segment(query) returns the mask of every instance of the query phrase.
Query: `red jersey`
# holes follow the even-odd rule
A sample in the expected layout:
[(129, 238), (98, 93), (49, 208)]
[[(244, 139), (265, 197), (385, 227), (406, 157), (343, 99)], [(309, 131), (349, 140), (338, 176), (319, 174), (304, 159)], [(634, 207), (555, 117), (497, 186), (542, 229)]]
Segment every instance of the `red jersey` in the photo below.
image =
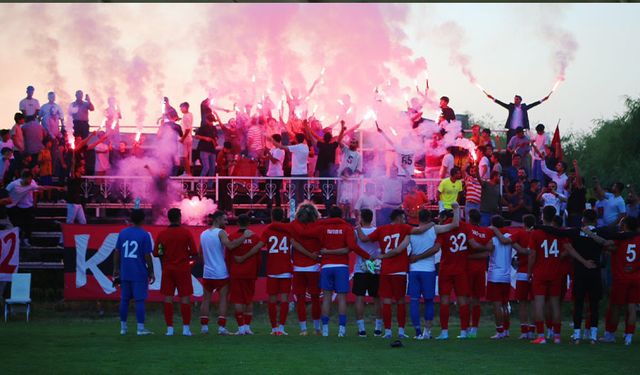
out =
[[(376, 228), (373, 232), (368, 235), (370, 240), (378, 242), (381, 254), (384, 254), (398, 247), (402, 242), (411, 232), (413, 227), (407, 224), (387, 224)], [(409, 260), (407, 251), (406, 250), (397, 255), (389, 258), (382, 259), (381, 268), (381, 274), (386, 275), (402, 273), (408, 272), (409, 266)]]
[[(268, 226), (271, 230), (283, 232), (303, 246), (307, 251), (318, 254), (322, 247), (322, 245), (317, 238), (303, 236), (302, 234), (310, 231), (312, 227), (316, 227), (316, 223), (303, 224), (298, 221), (294, 221), (290, 223), (273, 223)], [(293, 263), (294, 267), (309, 267), (317, 265), (318, 261), (312, 259), (299, 252), (293, 251)]]
[(293, 272), (291, 254), (291, 240), (288, 235), (280, 231), (276, 231), (271, 228), (271, 224), (264, 229), (261, 238), (262, 242), (266, 244), (267, 254), (267, 265), (266, 269), (267, 275), (276, 275), (289, 274)]
[[(470, 231), (470, 237), (483, 246), (490, 242), (494, 236), (493, 231), (487, 227), (482, 227), (470, 224), (468, 224)], [(481, 272), (487, 270), (488, 257), (486, 258), (468, 259), (468, 270), (471, 272)], [(475, 251), (471, 248), (471, 255)]]
[(162, 267), (166, 269), (183, 270), (190, 270), (191, 266), (189, 262), (191, 256), (196, 256), (198, 252), (193, 235), (189, 230), (181, 226), (170, 226), (158, 234), (155, 243), (154, 256), (160, 257), (161, 261)]
[[(370, 255), (364, 250), (360, 248), (355, 239), (355, 234), (352, 226), (341, 218), (330, 218), (318, 222), (319, 234), (319, 238), (324, 248), (328, 250), (333, 250), (343, 248), (347, 248), (351, 251), (355, 251), (358, 255), (365, 259), (370, 259)], [(322, 265), (349, 265), (349, 258), (348, 254), (342, 254), (340, 255), (322, 255), (321, 262)], [(309, 235), (313, 236), (315, 234), (313, 230)]]
[(612, 255), (612, 273), (614, 279), (622, 281), (633, 281), (640, 280), (640, 235), (635, 236), (627, 239), (621, 239), (615, 240), (616, 250)]
[(531, 233), (528, 248), (536, 253), (536, 259), (533, 268), (533, 277), (543, 280), (554, 280), (563, 277), (562, 270), (562, 262), (560, 257), (562, 245), (566, 242), (566, 239), (560, 238), (547, 233), (542, 230), (534, 230), (529, 233)]
[[(527, 248), (529, 245), (531, 232), (520, 228), (506, 228), (506, 233), (510, 233), (512, 241), (517, 244), (523, 248)], [(518, 264), (517, 273), (528, 273), (528, 255), (524, 254), (517, 254)]]
[(439, 234), (436, 241), (441, 245), (441, 258), (439, 272), (440, 274), (455, 275), (461, 274), (467, 272), (467, 265), (469, 250), (468, 240), (471, 235), (470, 225), (460, 221), (460, 226), (446, 233)]
[[(258, 252), (241, 263), (236, 262), (234, 257), (245, 255), (255, 246), (260, 242), (260, 238), (255, 233), (249, 238), (245, 239), (241, 245), (232, 250), (227, 248), (226, 255), (226, 262), (228, 266), (229, 274), (231, 278), (248, 279), (257, 279), (259, 268), (260, 263), (259, 258), (260, 252)], [(232, 241), (243, 236), (244, 230), (239, 230), (229, 235), (229, 240)]]

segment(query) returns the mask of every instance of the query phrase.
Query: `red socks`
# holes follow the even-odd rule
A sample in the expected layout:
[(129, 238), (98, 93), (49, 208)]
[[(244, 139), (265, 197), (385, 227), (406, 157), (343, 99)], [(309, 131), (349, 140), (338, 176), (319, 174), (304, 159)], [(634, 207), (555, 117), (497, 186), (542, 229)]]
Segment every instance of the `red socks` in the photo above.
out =
[(244, 314), (241, 312), (237, 312), (236, 311), (235, 316), (237, 323), (238, 327), (240, 327), (244, 326)]
[(479, 324), (479, 322), (481, 315), (481, 306), (479, 305), (474, 305), (472, 308), (471, 327), (477, 328)]
[(382, 308), (383, 322), (385, 329), (391, 329), (391, 317), (392, 313), (391, 304), (387, 304), (385, 303)]
[(448, 324), (450, 312), (450, 305), (448, 304), (441, 304), (440, 307), (440, 313), (439, 311), (441, 329), (448, 329)]
[(173, 308), (173, 304), (169, 302), (166, 302), (162, 305), (164, 305), (164, 312), (165, 322), (168, 328), (173, 326), (173, 312), (174, 314)]
[(311, 296), (312, 308), (311, 314), (313, 320), (320, 320), (321, 318), (321, 305), (320, 296), (318, 295), (313, 295)]
[(507, 309), (505, 309), (503, 317), (503, 323), (505, 331), (510, 329), (510, 317), (509, 317)]
[(398, 326), (399, 328), (403, 328), (405, 327), (406, 319), (406, 305), (403, 303), (397, 305), (397, 312)]
[(282, 325), (285, 325), (287, 320), (289, 306), (288, 302), (281, 302), (280, 305), (279, 323)]
[(470, 316), (470, 308), (468, 304), (463, 305), (459, 306), (459, 311), (461, 323), (461, 330), (464, 331), (468, 329), (468, 324)]
[(277, 328), (277, 306), (276, 302), (269, 302), (268, 305), (268, 312), (271, 325), (272, 328)]
[(617, 324), (614, 324), (612, 321), (612, 316), (610, 307), (607, 311), (605, 321), (605, 331), (613, 333), (617, 330)]
[(544, 322), (540, 321), (536, 321), (535, 323), (536, 329), (537, 334), (540, 335), (544, 335), (544, 331), (545, 327)]
[(297, 295), (296, 298), (296, 312), (297, 310), (298, 319), (300, 322), (304, 322), (307, 320), (306, 305), (306, 297), (303, 295)]
[(187, 304), (182, 303), (181, 306), (181, 312), (183, 323), (183, 325), (189, 325), (191, 320), (191, 306), (188, 302)]
[(244, 316), (244, 324), (246, 325), (250, 325), (252, 320), (252, 313), (250, 314), (245, 313)]
[(222, 316), (219, 316), (217, 320), (217, 322), (218, 326), (222, 327), (226, 327), (226, 317)]
[(528, 333), (529, 331), (529, 326), (526, 324), (521, 324), (520, 327), (521, 333), (524, 334)]
[(625, 334), (634, 334), (636, 329), (636, 325), (634, 324), (626, 324), (625, 330)]
[(553, 323), (553, 327), (554, 335), (560, 335), (561, 333), (561, 323)]
[(201, 315), (200, 320), (201, 325), (205, 326), (208, 325), (209, 321), (209, 317), (207, 316), (202, 316)]

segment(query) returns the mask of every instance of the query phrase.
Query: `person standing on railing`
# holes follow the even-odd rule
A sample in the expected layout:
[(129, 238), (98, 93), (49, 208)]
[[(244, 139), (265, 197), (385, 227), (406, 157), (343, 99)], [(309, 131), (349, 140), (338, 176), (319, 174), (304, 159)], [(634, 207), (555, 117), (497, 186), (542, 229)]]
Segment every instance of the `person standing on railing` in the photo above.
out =
[(519, 127), (526, 129), (530, 129), (528, 114), (528, 110), (540, 104), (548, 99), (551, 94), (548, 95), (540, 100), (530, 104), (522, 103), (522, 97), (519, 95), (515, 95), (513, 103), (507, 104), (493, 97), (492, 95), (486, 94), (488, 98), (492, 100), (497, 104), (508, 110), (508, 117), (505, 124), (505, 129), (508, 129), (507, 136), (507, 143), (514, 136), (516, 132), (515, 130)]
[[(79, 224), (87, 224), (87, 222), (84, 210), (84, 206), (85, 200), (82, 191), (82, 177), (85, 173), (85, 169), (83, 165), (79, 165), (72, 174), (72, 176), (67, 179), (66, 186), (66, 193), (65, 197), (67, 209), (66, 220), (66, 224), (73, 224), (77, 222)], [(61, 235), (58, 246), (63, 248), (63, 239)]]
[(85, 100), (83, 101), (83, 90), (77, 90), (75, 94), (76, 100), (70, 104), (68, 111), (73, 120), (73, 136), (79, 136), (83, 139), (89, 137), (89, 111), (95, 111), (95, 106), (91, 103), (89, 95), (85, 95)]
[[(341, 143), (345, 133), (346, 127), (344, 121), (341, 121), (341, 128), (340, 133), (335, 141), (330, 131), (324, 133), (322, 138), (310, 129), (305, 121), (305, 131), (307, 134), (307, 138), (311, 140), (312, 145), (317, 147), (319, 151), (316, 166), (320, 178), (332, 178), (336, 177), (335, 162), (336, 156), (336, 152)], [(330, 206), (336, 202), (334, 193), (328, 196), (324, 194), (324, 190), (332, 190), (335, 192), (335, 183), (331, 180), (325, 180), (321, 182), (321, 187), (326, 213)], [(331, 189), (328, 185), (333, 187)]]
[(192, 137), (193, 121), (193, 114), (189, 112), (189, 102), (184, 102), (180, 104), (180, 108), (182, 115), (181, 127), (182, 127), (183, 134), (180, 140), (182, 147), (182, 154), (181, 156), (184, 160), (184, 171), (185, 175), (192, 176), (191, 170), (193, 141)]
[[(233, 175), (233, 171), (237, 158), (238, 154), (234, 153), (232, 144), (228, 141), (225, 141), (222, 149), (218, 154), (216, 162), (218, 169), (218, 176), (229, 176)], [(218, 193), (218, 208), (227, 212), (231, 211), (233, 207), (233, 200), (229, 193), (229, 187), (228, 187), (232, 180), (225, 178), (219, 178), (218, 183), (218, 187), (220, 190)]]
[[(215, 176), (216, 170), (216, 144), (217, 146), (216, 130), (213, 124), (215, 118), (213, 114), (207, 116), (206, 121), (196, 132), (195, 138), (199, 140), (197, 148), (199, 152), (202, 165), (200, 176), (210, 177)], [(210, 190), (213, 187), (213, 182), (209, 181), (208, 185)]]
[(272, 142), (276, 148), (290, 151), (292, 155), (291, 177), (298, 178), (298, 179), (292, 181), (295, 187), (295, 194), (292, 198), (297, 202), (301, 202), (305, 200), (304, 191), (304, 186), (307, 180), (302, 178), (307, 176), (308, 170), (309, 148), (305, 142), (305, 136), (301, 133), (297, 133), (295, 136), (295, 143), (292, 145), (286, 146), (272, 139)]
[[(268, 169), (266, 175), (268, 177), (283, 177), (284, 175), (283, 165), (285, 157), (285, 150), (273, 146), (270, 150), (266, 150), (267, 156), (269, 163)], [(275, 204), (278, 209), (281, 205), (281, 199), (282, 179), (268, 179), (266, 184), (272, 184), (273, 192), (272, 190), (273, 197), (271, 198), (267, 193), (267, 211), (271, 213), (273, 202), (275, 199)], [(281, 134), (274, 134), (270, 137), (275, 141), (280, 143), (282, 140)]]
[(376, 221), (379, 226), (390, 223), (390, 214), (395, 209), (401, 208), (403, 195), (403, 180), (398, 177), (398, 169), (396, 166), (392, 166), (390, 170), (390, 176), (383, 181), (382, 208), (379, 211), (379, 215)]

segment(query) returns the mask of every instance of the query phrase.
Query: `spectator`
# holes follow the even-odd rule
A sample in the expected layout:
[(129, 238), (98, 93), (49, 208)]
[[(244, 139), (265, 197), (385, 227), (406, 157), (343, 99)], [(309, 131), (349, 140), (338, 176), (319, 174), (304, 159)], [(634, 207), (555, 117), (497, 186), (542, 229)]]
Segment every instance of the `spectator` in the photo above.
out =
[(14, 145), (14, 157), (17, 159), (16, 162), (19, 162), (19, 160), (22, 156), (24, 152), (25, 148), (25, 144), (22, 126), (25, 122), (25, 116), (21, 113), (16, 113), (14, 116), (14, 124), (10, 132), (11, 139)]
[(580, 174), (578, 164), (576, 160), (573, 161), (574, 171), (574, 175), (571, 179), (571, 189), (567, 201), (567, 226), (572, 227), (581, 227), (582, 219), (583, 212), (586, 206), (586, 188), (584, 185), (584, 179)]
[(57, 146), (57, 139), (60, 134), (60, 127), (64, 128), (64, 113), (60, 106), (55, 102), (56, 96), (54, 92), (48, 92), (48, 102), (42, 106), (39, 112), (42, 126), (46, 131), (48, 135), (53, 141), (54, 146)]
[[(233, 175), (234, 169), (236, 162), (236, 158), (238, 154), (234, 152), (231, 142), (228, 141), (224, 142), (222, 150), (218, 154), (216, 162), (218, 169), (218, 176), (229, 176)], [(218, 193), (219, 202), (219, 209), (228, 212), (232, 211), (233, 201), (229, 192), (231, 180), (227, 178), (220, 178), (218, 182), (218, 186), (220, 190)]]
[(2, 129), (1, 131), (0, 129), (0, 150), (4, 148), (8, 148), (11, 149), (12, 153), (11, 159), (13, 159), (13, 156), (14, 144), (11, 138), (10, 130), (6, 129)]
[(496, 152), (492, 152), (490, 159), (491, 167), (492, 165), (491, 172), (495, 172), (501, 175), (503, 174), (503, 170), (502, 165), (499, 158), (499, 154)]
[(13, 152), (12, 148), (7, 147), (3, 147), (0, 151), (1, 155), (0, 166), (0, 184), (3, 188), (7, 179), (8, 173), (10, 169), (10, 165)]
[(82, 193), (82, 177), (85, 173), (85, 170), (83, 166), (79, 166), (74, 172), (72, 176), (67, 180), (66, 189), (66, 196), (67, 210), (66, 223), (71, 224), (76, 223), (83, 224), (87, 223), (84, 211), (83, 204), (85, 203), (83, 194)]
[(22, 131), (24, 136), (25, 146), (24, 153), (31, 156), (33, 165), (37, 164), (38, 159), (38, 155), (44, 147), (44, 139), (46, 135), (46, 131), (37, 121), (28, 122), (22, 126)]
[(419, 225), (418, 213), (421, 209), (426, 208), (427, 202), (428, 204), (428, 199), (426, 195), (423, 191), (419, 190), (415, 181), (411, 180), (407, 184), (408, 191), (403, 200), (403, 207), (405, 211), (407, 218), (408, 223), (414, 225)]
[(70, 167), (72, 159), (72, 153), (67, 146), (63, 139), (59, 139), (56, 156), (54, 159), (54, 172), (57, 177), (60, 184), (64, 184), (66, 180), (70, 173)]
[[(325, 132), (322, 138), (315, 133), (306, 125), (305, 129), (307, 136), (311, 141), (313, 146), (318, 148), (318, 156), (316, 164), (316, 170), (321, 178), (333, 178), (337, 176), (335, 164), (336, 156), (336, 152), (341, 143), (345, 133), (346, 129), (344, 121), (341, 121), (341, 129), (338, 138), (334, 139), (330, 131)], [(323, 193), (323, 197), (326, 210), (335, 202), (335, 194), (329, 195)], [(322, 190), (336, 191), (333, 180), (322, 180)]]
[[(298, 178), (308, 177), (308, 168), (309, 148), (305, 142), (305, 136), (301, 133), (297, 133), (295, 136), (295, 144), (287, 146), (283, 145), (283, 144), (272, 139), (274, 146), (281, 149), (290, 151), (292, 155), (291, 177)], [(304, 186), (307, 180), (303, 179), (297, 179), (292, 181), (295, 187), (295, 192), (293, 197), (289, 197), (295, 200), (295, 202), (301, 202), (305, 200), (304, 193)]]
[(53, 145), (52, 138), (46, 137), (44, 141), (44, 146), (38, 155), (38, 158), (37, 158), (40, 171), (40, 185), (47, 186), (53, 186), (53, 181), (52, 177), (53, 175), (53, 161), (51, 152)]
[[(213, 126), (214, 116), (212, 114), (207, 117), (205, 123), (196, 131), (195, 138), (199, 140), (197, 148), (202, 165), (200, 176), (206, 176), (211, 177), (216, 175), (216, 147), (217, 143), (215, 126)], [(210, 189), (213, 183), (211, 180), (208, 184)]]
[(493, 147), (489, 145), (481, 146), (482, 157), (479, 163), (479, 178), (485, 181), (490, 179), (491, 171), (492, 173), (491, 167), (490, 158), (493, 152)]
[(624, 199), (621, 195), (624, 189), (624, 185), (620, 182), (613, 183), (609, 192), (605, 192), (597, 178), (594, 178), (595, 187), (594, 187), (596, 198), (602, 201), (602, 221), (605, 226), (615, 227), (626, 214), (626, 207)]
[(446, 150), (446, 154), (444, 156), (442, 160), (440, 171), (440, 175), (439, 176), (441, 180), (450, 177), (451, 170), (455, 165), (455, 158), (453, 154), (455, 149), (456, 148), (452, 146), (448, 146)]
[(527, 196), (524, 194), (523, 185), (520, 181), (514, 184), (514, 192), (506, 194), (506, 203), (508, 210), (508, 217), (512, 222), (523, 223), (523, 216), (531, 213), (531, 209), (530, 202), (527, 202)]
[(491, 217), (494, 215), (499, 215), (501, 211), (501, 203), (502, 201), (500, 187), (500, 176), (497, 172), (492, 172), (488, 181), (480, 180), (482, 187), (480, 210), (481, 216), (480, 226), (489, 226), (491, 222)]
[(531, 143), (532, 149), (531, 151), (532, 161), (531, 177), (540, 181), (543, 180), (544, 175), (542, 171), (542, 163), (545, 159), (546, 151), (546, 147), (550, 146), (550, 140), (549, 136), (545, 131), (545, 126), (542, 124), (538, 124), (536, 127), (536, 134), (533, 138)]
[[(558, 193), (566, 197), (567, 195), (566, 190), (568, 186), (568, 177), (566, 171), (567, 166), (565, 162), (560, 161), (555, 164), (555, 171), (551, 171), (547, 166), (546, 163), (542, 164), (542, 170), (544, 174), (548, 176), (551, 180), (555, 182), (557, 187)], [(560, 213), (560, 211), (557, 212)]]
[(95, 151), (95, 165), (94, 169), (95, 175), (99, 176), (103, 176), (107, 175), (110, 169), (110, 159), (109, 154), (112, 147), (106, 143), (109, 137), (108, 134), (101, 130), (98, 134), (99, 140), (89, 146), (89, 150), (94, 149)]
[(104, 110), (105, 122), (105, 130), (109, 137), (110, 144), (118, 144), (120, 141), (120, 132), (119, 121), (122, 117), (121, 111), (117, 105), (115, 97), (108, 97), (108, 107)]
[(247, 148), (246, 152), (247, 156), (251, 159), (258, 159), (259, 156), (262, 155), (265, 148), (264, 138), (265, 130), (264, 122), (263, 118), (257, 116), (252, 118), (249, 127), (246, 132), (247, 140)]
[(111, 157), (110, 160), (111, 165), (113, 165), (117, 166), (120, 162), (120, 161), (125, 159), (131, 155), (130, 151), (127, 148), (127, 143), (124, 141), (120, 141), (118, 144), (118, 148), (114, 151), (109, 153)]
[(83, 96), (83, 90), (77, 90), (75, 94), (76, 100), (70, 104), (68, 113), (72, 118), (73, 122), (74, 136), (78, 136), (85, 140), (89, 135), (89, 111), (94, 111), (95, 109), (92, 103), (91, 103), (89, 95), (84, 95), (85, 99), (84, 101), (82, 100)]
[(19, 102), (19, 109), (25, 117), (25, 122), (29, 123), (37, 120), (39, 114), (40, 106), (39, 101), (33, 97), (34, 92), (35, 90), (33, 86), (28, 86), (26, 89), (27, 96)]
[(191, 176), (192, 174), (191, 170), (192, 160), (193, 138), (192, 139), (193, 123), (193, 114), (189, 112), (189, 102), (184, 102), (180, 104), (180, 109), (182, 114), (182, 118), (181, 125), (183, 134), (180, 140), (182, 147), (182, 157), (184, 160), (184, 174)]
[(628, 184), (627, 187), (629, 192), (628, 193), (626, 209), (626, 215), (638, 219), (640, 216), (639, 203), (639, 199), (632, 185)]
[(480, 146), (481, 138), (481, 129), (480, 125), (476, 124), (471, 125), (472, 134), (470, 138), (470, 139), (476, 146), (476, 147)]
[[(269, 165), (266, 175), (268, 177), (284, 177), (284, 172), (283, 165), (285, 157), (285, 150), (276, 147), (274, 147), (266, 152), (267, 154)], [(270, 214), (271, 212), (274, 199), (276, 207), (280, 208), (281, 202), (282, 178), (275, 179), (268, 179), (266, 184), (273, 184), (271, 193), (274, 195), (271, 197), (267, 196), (267, 210)], [(280, 134), (277, 133), (272, 135), (272, 139), (281, 144), (282, 139)]]
[(519, 95), (515, 95), (513, 103), (507, 104), (499, 100), (488, 94), (486, 96), (497, 104), (508, 110), (508, 117), (505, 124), (505, 128), (508, 129), (507, 136), (507, 143), (515, 133), (515, 129), (519, 128), (528, 129), (530, 128), (528, 114), (528, 110), (540, 104), (548, 99), (549, 95), (540, 100), (528, 105), (522, 102), (522, 97)]
[(403, 184), (403, 180), (398, 177), (398, 169), (395, 165), (390, 168), (390, 174), (388, 178), (384, 179), (383, 184), (382, 199), (382, 203), (377, 220), (378, 225), (390, 224), (390, 214), (395, 209), (401, 208), (402, 202)]
[[(382, 201), (377, 197), (375, 184), (371, 183), (366, 183), (365, 188), (364, 194), (360, 195), (354, 206), (354, 211), (356, 222), (359, 222), (360, 214), (364, 209), (368, 209), (375, 213), (380, 206), (382, 205)], [(375, 214), (373, 218), (372, 224), (375, 225)]]
[(440, 105), (441, 113), (438, 120), (438, 124), (442, 127), (444, 127), (445, 123), (448, 124), (452, 121), (456, 121), (456, 118), (454, 110), (448, 106), (449, 102), (449, 98), (446, 96), (442, 96), (440, 99)]
[(442, 180), (438, 187), (438, 191), (439, 211), (448, 210), (452, 209), (452, 203), (459, 202), (459, 196), (462, 191), (461, 171), (459, 167), (455, 167), (451, 169), (451, 176)]
[(567, 201), (567, 196), (559, 191), (558, 190), (556, 182), (551, 181), (547, 184), (547, 188), (543, 189), (539, 194), (537, 199), (541, 204), (542, 208), (549, 206), (555, 207), (557, 213), (561, 216), (562, 203)]
[[(494, 149), (498, 146), (495, 141), (491, 137), (491, 130), (487, 128), (481, 130), (480, 142), (479, 146), (481, 147), (489, 145)], [(496, 139), (498, 139), (498, 137), (496, 134)]]
[(524, 166), (528, 173), (531, 167), (530, 163), (527, 158), (531, 148), (531, 142), (528, 136), (525, 135), (523, 128), (517, 128), (515, 137), (512, 137), (509, 141), (507, 146), (507, 150), (512, 156), (517, 155), (520, 157), (520, 164), (517, 166)]
[(509, 191), (513, 191), (516, 183), (519, 179), (518, 175), (520, 167), (521, 169), (520, 155), (514, 154), (511, 159), (511, 164), (505, 171), (504, 175), (509, 181)]
[(465, 185), (465, 220), (469, 221), (469, 210), (475, 209), (479, 211), (480, 207), (482, 187), (478, 179), (478, 167), (474, 165), (469, 165), (466, 170)]
[(527, 197), (527, 201), (531, 203), (531, 210), (532, 214), (536, 217), (540, 217), (541, 212), (540, 211), (540, 206), (538, 202), (538, 196), (540, 192), (540, 181), (536, 180), (537, 179), (532, 179), (529, 183), (529, 188), (525, 192), (525, 196)]

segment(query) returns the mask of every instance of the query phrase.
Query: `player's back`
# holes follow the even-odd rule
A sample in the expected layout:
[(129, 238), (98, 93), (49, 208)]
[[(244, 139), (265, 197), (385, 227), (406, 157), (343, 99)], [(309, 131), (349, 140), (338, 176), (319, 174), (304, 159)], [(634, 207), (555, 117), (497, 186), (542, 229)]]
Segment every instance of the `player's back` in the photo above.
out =
[(640, 250), (640, 234), (634, 235), (636, 236), (615, 240), (616, 249), (612, 257), (612, 271), (614, 279), (621, 280), (632, 280), (636, 281), (640, 280), (640, 257), (638, 253)]
[[(503, 244), (497, 237), (493, 237), (492, 242), (493, 242), (494, 250), (491, 255), (489, 260), (488, 275), (487, 281), (498, 283), (506, 283), (511, 281), (511, 267), (512, 253), (513, 249), (511, 244)], [(507, 233), (504, 237), (510, 237), (511, 235)]]
[(200, 242), (202, 249), (204, 261), (203, 276), (206, 279), (224, 279), (229, 277), (227, 266), (225, 260), (225, 249), (220, 239), (220, 234), (223, 230), (220, 228), (211, 228), (202, 232), (200, 238)]
[(546, 280), (554, 280), (562, 277), (562, 262), (560, 257), (561, 253), (561, 248), (565, 240), (539, 229), (537, 229), (531, 232), (529, 246), (531, 250), (536, 252), (536, 256), (535, 263), (533, 267), (533, 274), (535, 278)]
[[(355, 236), (352, 227), (342, 219), (338, 218), (329, 218), (318, 222), (321, 227), (321, 243), (323, 247), (329, 250), (333, 250), (343, 248), (352, 248), (355, 243)], [(349, 258), (348, 254), (335, 255), (331, 254), (329, 255), (323, 255), (321, 259), (321, 265), (349, 265)]]
[[(356, 239), (358, 245), (373, 257), (373, 256), (377, 256), (380, 252), (379, 246), (377, 242), (373, 241), (364, 242), (360, 240), (355, 231), (354, 230), (354, 235)], [(362, 272), (362, 265), (364, 261), (360, 255), (356, 256), (356, 261), (354, 267), (354, 272)], [(361, 229), (365, 235), (369, 235), (376, 230), (376, 226), (373, 226), (365, 228), (365, 227), (361, 228)]]
[[(377, 230), (369, 237), (373, 240), (377, 241), (380, 247), (381, 254), (384, 254), (398, 247), (410, 233), (413, 227), (406, 224), (387, 224), (377, 228)], [(405, 273), (408, 271), (409, 267), (408, 253), (406, 250), (393, 257), (383, 259), (381, 266), (381, 274), (388, 275), (386, 274)]]
[[(437, 236), (434, 228), (431, 228), (422, 234), (412, 234), (410, 237), (410, 255), (419, 255), (424, 253), (432, 247), (434, 246)], [(435, 272), (435, 256), (431, 256), (409, 264), (409, 270), (412, 271)]]
[[(242, 244), (234, 249), (227, 249), (227, 262), (229, 266), (229, 273), (231, 278), (257, 278), (259, 267), (259, 256), (260, 252), (257, 253), (240, 263), (235, 260), (235, 256), (242, 256), (246, 254), (261, 241), (257, 235), (253, 234), (251, 237), (245, 239)], [(240, 228), (238, 231), (234, 232), (229, 235), (229, 240), (232, 241), (243, 236), (244, 230)]]
[(197, 254), (193, 237), (189, 230), (181, 226), (170, 226), (159, 233), (156, 242), (156, 255), (160, 257), (163, 267), (188, 269), (190, 267), (189, 262), (189, 257)]
[[(468, 224), (469, 231), (470, 237), (480, 244), (482, 245), (486, 245), (494, 239), (494, 234), (492, 230), (487, 227), (481, 227), (476, 225)], [(468, 266), (471, 271), (477, 270), (483, 272), (487, 269), (487, 258), (478, 258), (474, 259), (468, 259)], [(470, 249), (472, 252), (473, 254), (473, 249)]]
[[(279, 231), (288, 235), (302, 246), (308, 251), (312, 253), (319, 253), (322, 247), (320, 240), (321, 233), (320, 228), (316, 222), (304, 224), (296, 220), (290, 223), (272, 223), (269, 227), (273, 230)], [(297, 251), (293, 251), (293, 260), (294, 270), (300, 271), (315, 272), (319, 271), (319, 265), (318, 261), (312, 259)]]
[(134, 226), (123, 229), (118, 236), (116, 247), (120, 252), (120, 278), (124, 281), (146, 281), (148, 276), (145, 259), (144, 258), (145, 254), (151, 253), (152, 249), (150, 234), (141, 228)]
[[(523, 248), (529, 247), (531, 231), (528, 231), (522, 228), (512, 227), (507, 227), (502, 229), (501, 228), (501, 232), (510, 234), (513, 242), (517, 244)], [(517, 273), (528, 273), (528, 255), (519, 254), (517, 256), (518, 262)]]
[(440, 273), (453, 275), (465, 273), (467, 268), (469, 249), (468, 241), (470, 237), (470, 230), (469, 225), (464, 222), (460, 222), (460, 225), (448, 232), (444, 233), (438, 235), (437, 240), (441, 247)]
[(262, 242), (266, 243), (267, 253), (267, 275), (275, 275), (290, 274), (292, 271), (291, 250), (292, 252), (291, 241), (288, 235), (282, 232), (273, 230), (271, 225), (266, 227), (262, 234)]

